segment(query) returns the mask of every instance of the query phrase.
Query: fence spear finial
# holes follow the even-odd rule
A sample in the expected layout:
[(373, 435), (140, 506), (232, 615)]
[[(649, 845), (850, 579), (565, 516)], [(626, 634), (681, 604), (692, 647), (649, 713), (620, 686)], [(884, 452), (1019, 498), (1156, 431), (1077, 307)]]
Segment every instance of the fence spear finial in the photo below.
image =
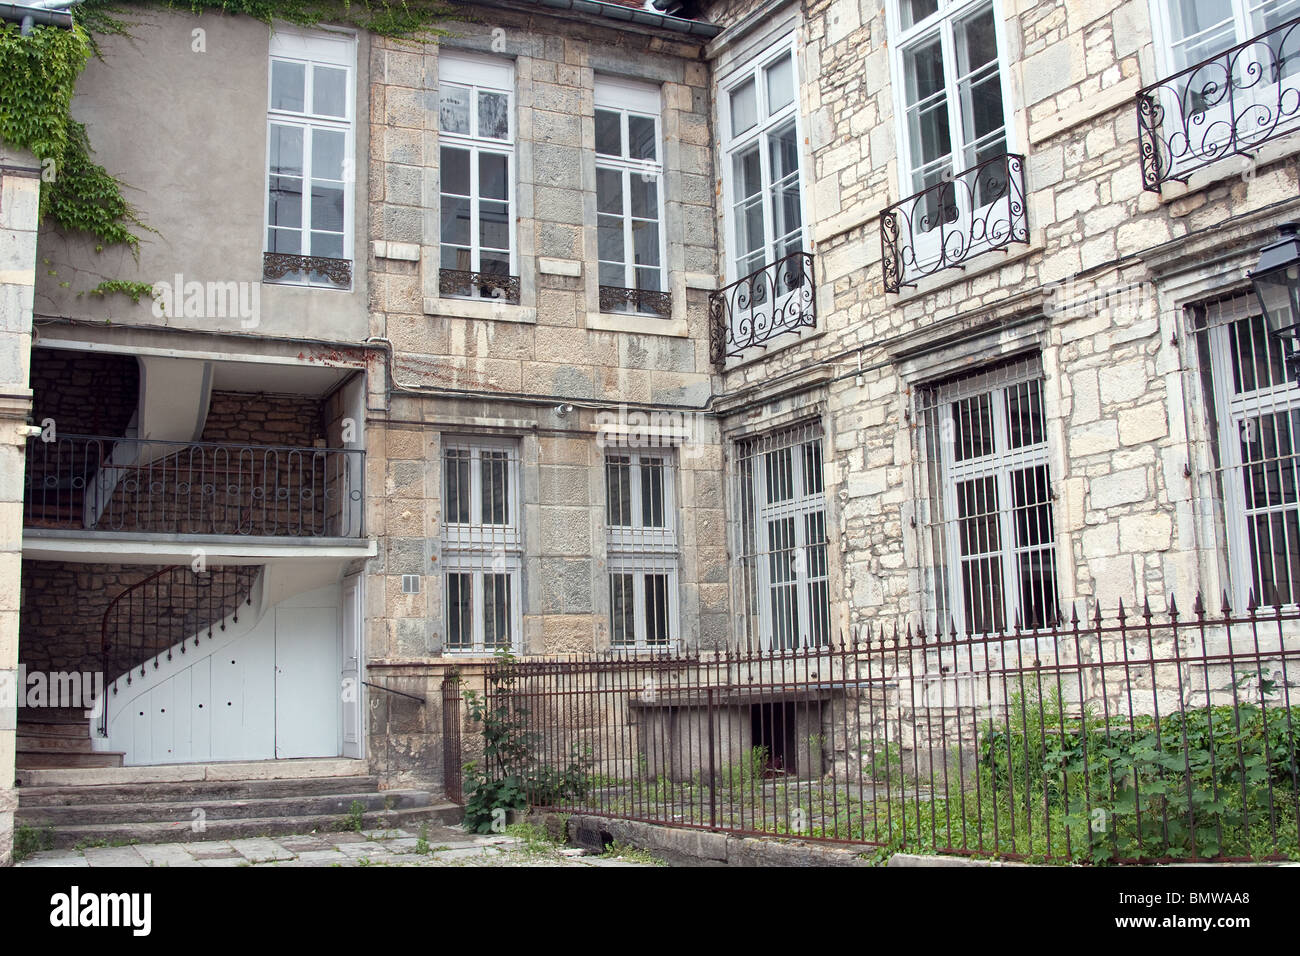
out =
[(1230, 616), (1232, 611), (1229, 600), (1228, 593), (1225, 589), (1222, 593), (1222, 616), (1226, 618)]

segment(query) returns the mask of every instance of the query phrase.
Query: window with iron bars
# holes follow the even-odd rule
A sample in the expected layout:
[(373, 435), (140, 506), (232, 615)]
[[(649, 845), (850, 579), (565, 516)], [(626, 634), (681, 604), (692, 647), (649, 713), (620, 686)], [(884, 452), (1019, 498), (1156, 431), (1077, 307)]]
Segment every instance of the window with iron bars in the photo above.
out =
[(1013, 628), (1036, 629), (1052, 625), (1059, 617), (1055, 540), (1040, 361), (1036, 355), (922, 389), (918, 396), (928, 490), (919, 507), (931, 560), (933, 617), (926, 627), (943, 633), (986, 634)]
[(443, 514), (442, 555), (446, 633), (445, 648), (451, 652), (488, 653), (521, 649), (521, 548), (518, 443), (511, 440), (449, 439), (443, 447)]
[(1269, 334), (1255, 297), (1244, 294), (1211, 302), (1192, 309), (1203, 369), (1210, 371), (1205, 385), (1210, 394), (1212, 452), (1216, 477), (1214, 488), (1220, 499), (1219, 516), (1226, 541), (1229, 577), (1235, 605), (1241, 609), (1252, 595), (1257, 605), (1286, 606), (1300, 604), (1300, 481), (1296, 445), (1300, 435), (1300, 386), (1286, 361), (1294, 346)]
[(739, 516), (739, 574), (747, 645), (771, 650), (826, 645), (830, 638), (829, 585), (821, 423), (811, 422), (736, 442), (732, 477)]
[(606, 456), (607, 561), (610, 591), (611, 644), (616, 648), (668, 649), (676, 645), (678, 632), (678, 553), (673, 464), (668, 452), (610, 451)]

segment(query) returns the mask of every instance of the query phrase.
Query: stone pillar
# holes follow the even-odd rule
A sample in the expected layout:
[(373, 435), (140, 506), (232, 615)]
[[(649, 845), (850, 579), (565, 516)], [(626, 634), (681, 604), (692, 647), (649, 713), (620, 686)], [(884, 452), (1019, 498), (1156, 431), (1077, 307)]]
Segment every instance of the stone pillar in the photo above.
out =
[(0, 143), (0, 867), (12, 863), (14, 809), (18, 803), (15, 776), (20, 568), (21, 564), (23, 485), (27, 418), (31, 408), (29, 380), (41, 166), (29, 152), (12, 150)]

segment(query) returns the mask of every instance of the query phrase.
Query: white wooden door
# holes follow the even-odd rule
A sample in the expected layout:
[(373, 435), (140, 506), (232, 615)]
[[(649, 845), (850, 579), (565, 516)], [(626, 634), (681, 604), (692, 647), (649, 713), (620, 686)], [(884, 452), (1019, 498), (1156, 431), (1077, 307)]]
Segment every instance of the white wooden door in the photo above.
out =
[(281, 607), (276, 608), (275, 669), (275, 753), (277, 758), (337, 756), (339, 751), (338, 704), (340, 671), (337, 609), (330, 607)]
[(363, 757), (363, 736), (361, 724), (363, 689), (361, 682), (361, 658), (363, 610), (361, 576), (357, 574), (345, 578), (342, 584), (340, 642), (341, 673), (339, 679), (341, 707), (340, 726), (342, 756), (358, 758)]

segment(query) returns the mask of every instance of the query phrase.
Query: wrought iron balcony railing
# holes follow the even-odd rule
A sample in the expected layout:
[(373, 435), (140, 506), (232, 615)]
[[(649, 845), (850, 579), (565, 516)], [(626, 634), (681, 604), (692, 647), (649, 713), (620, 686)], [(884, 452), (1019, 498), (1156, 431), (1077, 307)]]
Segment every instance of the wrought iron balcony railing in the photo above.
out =
[(771, 340), (787, 334), (798, 334), (800, 329), (816, 327), (815, 289), (813, 255), (806, 252), (799, 252), (784, 257), (711, 294), (709, 300), (710, 360), (721, 369), (728, 357), (740, 355), (752, 347), (765, 347)]
[(263, 280), (269, 282), (310, 282), (312, 278), (323, 279), (336, 287), (344, 289), (350, 288), (352, 279), (352, 260), (269, 252), (264, 252), (263, 269)]
[(1300, 128), (1300, 18), (1294, 19), (1139, 91), (1136, 104), (1143, 186), (1157, 193), (1167, 180), (1185, 181), (1190, 173), (1230, 154), (1248, 155), (1263, 143)]
[(28, 440), (23, 524), (30, 529), (73, 530), (95, 533), (145, 533), (358, 538), (363, 534), (364, 452), (360, 450), (164, 441), (70, 435), (49, 442), (38, 436)]
[(963, 268), (966, 261), (986, 251), (1004, 248), (1014, 242), (1029, 243), (1022, 155), (1005, 153), (984, 161), (967, 170), (923, 190), (885, 209), (880, 218), (885, 290), (893, 294), (923, 278), (949, 268)]
[(599, 308), (602, 313), (631, 312), (637, 314), (651, 314), (669, 318), (672, 313), (671, 293), (658, 291), (607, 286), (601, 285), (599, 289)]
[(520, 301), (520, 277), (502, 274), (475, 272), (461, 270), (441, 269), (439, 273), (439, 296), (486, 298), (517, 305)]

